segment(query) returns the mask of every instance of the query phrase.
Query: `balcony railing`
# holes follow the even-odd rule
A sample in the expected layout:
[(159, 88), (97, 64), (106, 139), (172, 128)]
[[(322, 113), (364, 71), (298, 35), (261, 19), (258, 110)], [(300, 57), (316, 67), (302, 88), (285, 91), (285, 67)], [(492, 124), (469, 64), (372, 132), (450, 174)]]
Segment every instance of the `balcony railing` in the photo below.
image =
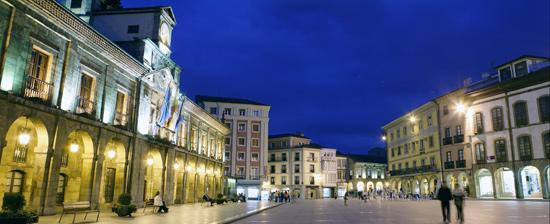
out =
[(464, 142), (464, 135), (457, 135), (453, 137), (453, 141), (455, 145), (456, 144)]
[(520, 160), (525, 161), (532, 160), (532, 155), (530, 154), (528, 155), (520, 155)]
[(78, 105), (76, 111), (77, 114), (88, 114), (90, 115), (94, 113), (94, 101), (91, 100), (84, 97), (80, 97), (78, 103)]
[(444, 164), (445, 169), (454, 169), (455, 167), (455, 163), (452, 161), (446, 161)]
[(392, 176), (396, 176), (403, 175), (420, 173), (431, 172), (436, 172), (437, 170), (438, 169), (434, 166), (433, 166), (425, 165), (427, 166), (423, 166), (416, 168), (409, 168), (398, 170), (394, 170), (390, 171), (390, 173)]
[(456, 166), (456, 168), (465, 168), (466, 166), (466, 161), (464, 160), (457, 160), (456, 162), (455, 160)]
[(260, 176), (258, 175), (251, 175), (249, 179), (252, 180), (260, 180)]
[(309, 162), (317, 162), (317, 158), (315, 157), (307, 157), (306, 161)]
[(126, 126), (127, 124), (127, 114), (118, 112), (116, 112), (114, 122), (115, 125)]
[(35, 77), (31, 76), (26, 76), (26, 84), (24, 92), (24, 97), (39, 99), (40, 101), (47, 102), (50, 100), (50, 96), (52, 91), (53, 85)]
[(452, 137), (446, 137), (442, 139), (443, 146), (444, 145), (449, 145), (453, 143), (452, 140), (453, 140)]

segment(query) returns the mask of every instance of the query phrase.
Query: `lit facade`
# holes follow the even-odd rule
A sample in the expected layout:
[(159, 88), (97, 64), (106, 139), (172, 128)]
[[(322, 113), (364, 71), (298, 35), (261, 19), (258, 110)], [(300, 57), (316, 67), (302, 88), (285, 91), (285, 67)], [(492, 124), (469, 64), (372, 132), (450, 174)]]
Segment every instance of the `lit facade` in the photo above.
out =
[[(62, 202), (89, 201), (93, 207), (109, 208), (122, 192), (131, 192), (134, 204), (141, 205), (159, 190), (168, 204), (194, 202), (204, 194), (214, 195), (221, 192), (223, 176), (223, 139), (231, 132), (225, 126), (179, 92), (179, 67), (169, 58), (169, 36), (175, 21), (170, 7), (154, 7), (143, 9), (126, 9), (113, 16), (124, 16), (130, 11), (135, 14), (156, 17), (154, 21), (147, 20), (157, 31), (146, 34), (126, 45), (115, 38), (116, 32), (100, 32), (91, 25), (101, 27), (106, 24), (88, 24), (56, 1), (0, 0), (0, 42), (4, 44), (0, 51), (0, 161), (0, 175), (6, 179), (0, 182), (0, 197), (6, 192), (21, 192), (27, 200), (27, 206), (41, 214), (54, 214)], [(93, 4), (72, 8), (75, 12), (92, 8)], [(119, 32), (134, 31), (123, 24), (119, 24)]]
[(346, 156), (349, 169), (348, 188), (347, 190), (356, 194), (367, 194), (368, 192), (372, 193), (378, 191), (384, 191), (391, 190), (388, 175), (386, 158), (368, 155), (347, 154)]

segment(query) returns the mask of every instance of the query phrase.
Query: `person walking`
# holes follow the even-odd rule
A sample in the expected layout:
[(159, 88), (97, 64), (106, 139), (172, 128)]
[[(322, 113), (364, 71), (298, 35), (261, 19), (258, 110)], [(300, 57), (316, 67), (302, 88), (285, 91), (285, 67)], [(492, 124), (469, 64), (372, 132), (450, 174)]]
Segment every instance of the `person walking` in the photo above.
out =
[(344, 205), (347, 206), (348, 196), (348, 192), (346, 192), (344, 196)]
[(455, 184), (455, 188), (452, 194), (457, 211), (457, 220), (461, 222), (464, 222), (464, 214), (463, 212), (465, 195), (464, 191), (460, 186), (459, 184)]
[(160, 213), (166, 213), (168, 212), (168, 208), (167, 208), (165, 203), (162, 198), (159, 191), (157, 191), (154, 198), (154, 206), (157, 206), (159, 208), (157, 212)]
[(446, 182), (444, 181), (443, 181), (439, 190), (437, 194), (437, 198), (441, 201), (441, 206), (443, 218), (443, 222), (447, 223), (450, 222), (450, 215), (451, 217), (450, 208), (450, 200), (452, 200), (452, 195), (450, 189), (446, 186)]

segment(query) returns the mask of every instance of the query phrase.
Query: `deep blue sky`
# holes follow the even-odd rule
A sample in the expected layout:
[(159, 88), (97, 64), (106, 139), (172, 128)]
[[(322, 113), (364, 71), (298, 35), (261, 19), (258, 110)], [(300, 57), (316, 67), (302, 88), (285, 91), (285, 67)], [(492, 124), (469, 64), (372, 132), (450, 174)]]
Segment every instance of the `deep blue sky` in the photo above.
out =
[(518, 1), (495, 0), (449, 1), (334, 0), (240, 0), (236, 1), (190, 0), (123, 0), (124, 7), (167, 5), (173, 6), (177, 20), (172, 40), (173, 59), (185, 69), (182, 75), (182, 87), (193, 98), (196, 94), (246, 98), (272, 105), (270, 116), (270, 134), (301, 131), (318, 143), (348, 152), (363, 153), (372, 147), (384, 145), (379, 139), (382, 126), (415, 107), (437, 96), (460, 86), (466, 77), (479, 78), (482, 72), (490, 71), (493, 66), (523, 54), (550, 56), (550, 0)]

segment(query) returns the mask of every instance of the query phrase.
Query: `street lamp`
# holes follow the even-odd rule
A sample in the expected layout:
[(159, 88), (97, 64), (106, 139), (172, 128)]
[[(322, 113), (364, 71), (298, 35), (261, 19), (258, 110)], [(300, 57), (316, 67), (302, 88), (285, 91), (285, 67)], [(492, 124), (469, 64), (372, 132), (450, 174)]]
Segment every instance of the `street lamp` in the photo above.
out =
[(115, 150), (114, 149), (110, 149), (107, 153), (108, 158), (112, 159), (115, 158), (116, 154)]
[(416, 121), (416, 117), (415, 116), (411, 116), (409, 119), (409, 120), (411, 123), (415, 123)]
[(381, 139), (382, 141), (386, 141), (386, 136), (384, 135), (382, 135)]
[(149, 166), (151, 166), (152, 165), (154, 161), (153, 158), (148, 158), (147, 161), (146, 161)]
[(21, 132), (18, 137), (19, 144), (24, 146), (28, 144), (30, 142), (30, 138), (31, 138), (29, 133), (27, 133), (29, 132), (25, 130)]
[(74, 140), (72, 144), (71, 142), (70, 149), (70, 151), (73, 153), (75, 153), (79, 151), (79, 146)]
[(186, 168), (186, 171), (189, 172), (193, 172), (193, 167), (190, 165), (189, 164)]
[(466, 106), (464, 104), (460, 103), (456, 104), (455, 108), (456, 112), (460, 113), (464, 113), (466, 110)]
[(180, 164), (176, 161), (176, 163), (174, 165), (174, 169), (177, 170), (180, 168)]

